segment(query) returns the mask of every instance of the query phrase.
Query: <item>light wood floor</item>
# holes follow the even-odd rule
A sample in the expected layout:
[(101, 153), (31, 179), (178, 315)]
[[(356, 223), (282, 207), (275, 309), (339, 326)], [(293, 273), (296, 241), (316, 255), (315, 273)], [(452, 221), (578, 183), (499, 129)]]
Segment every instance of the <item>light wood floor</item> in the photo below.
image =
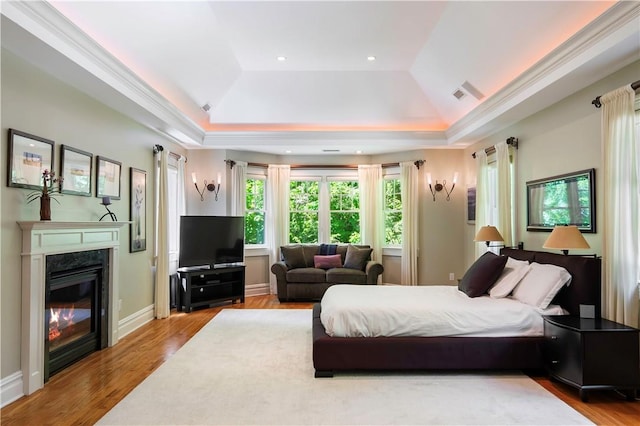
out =
[[(94, 353), (51, 378), (44, 388), (9, 405), (0, 411), (2, 425), (91, 425), (97, 421), (175, 352), (223, 308), (248, 309), (305, 309), (313, 307), (311, 303), (294, 303), (280, 304), (275, 296), (259, 296), (247, 298), (244, 304), (225, 305), (218, 307), (200, 310), (187, 314), (174, 312), (169, 319), (153, 321), (120, 340), (116, 346)], [(588, 404), (581, 401), (576, 390), (542, 376), (533, 376), (534, 380), (595, 423), (610, 425), (628, 425), (640, 423), (640, 401), (628, 402), (624, 397), (613, 391), (590, 392)]]

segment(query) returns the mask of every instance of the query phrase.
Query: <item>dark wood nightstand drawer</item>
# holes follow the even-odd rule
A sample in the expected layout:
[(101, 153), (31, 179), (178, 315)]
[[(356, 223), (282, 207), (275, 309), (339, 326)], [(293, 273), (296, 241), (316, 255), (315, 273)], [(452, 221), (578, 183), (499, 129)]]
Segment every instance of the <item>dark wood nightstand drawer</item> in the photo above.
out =
[(561, 376), (570, 381), (578, 385), (582, 385), (582, 372), (583, 368), (580, 347), (581, 349), (581, 340), (580, 333), (573, 331), (545, 322), (545, 334), (544, 357), (546, 366), (550, 373), (554, 375)]

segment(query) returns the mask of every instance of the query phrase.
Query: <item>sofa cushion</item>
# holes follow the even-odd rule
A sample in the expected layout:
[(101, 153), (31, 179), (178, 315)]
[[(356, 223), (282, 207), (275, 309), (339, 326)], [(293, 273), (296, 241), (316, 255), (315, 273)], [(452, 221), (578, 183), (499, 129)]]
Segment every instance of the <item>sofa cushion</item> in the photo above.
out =
[(312, 268), (298, 268), (289, 270), (286, 274), (286, 279), (289, 284), (296, 283), (324, 283), (326, 280), (326, 271), (322, 269)]
[(338, 268), (342, 267), (342, 262), (341, 257), (338, 253), (333, 255), (314, 255), (314, 267), (316, 268), (325, 269)]
[(319, 247), (321, 247), (317, 244), (303, 244), (302, 246), (303, 248), (304, 258), (306, 265), (306, 267), (314, 267), (314, 256), (318, 254), (319, 254)]
[(353, 269), (345, 268), (334, 268), (326, 271), (326, 276), (327, 282), (331, 283), (342, 284), (367, 284), (367, 278), (366, 274), (362, 271)]
[(304, 268), (308, 266), (305, 261), (303, 247), (299, 245), (289, 245), (287, 246), (281, 246), (280, 248), (283, 260), (288, 267), (289, 268)]
[(374, 249), (368, 248), (359, 248), (350, 244), (347, 249), (346, 255), (343, 267), (358, 270), (363, 272), (373, 250)]

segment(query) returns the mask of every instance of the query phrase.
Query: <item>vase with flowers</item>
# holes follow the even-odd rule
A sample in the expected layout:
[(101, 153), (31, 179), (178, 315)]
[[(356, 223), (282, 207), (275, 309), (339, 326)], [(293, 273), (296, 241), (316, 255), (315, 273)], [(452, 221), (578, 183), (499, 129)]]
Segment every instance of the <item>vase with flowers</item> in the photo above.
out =
[[(55, 199), (55, 195), (60, 193), (60, 185), (62, 182), (62, 178), (55, 176), (55, 172), (45, 169), (42, 173), (42, 179), (43, 185), (41, 190), (30, 193), (27, 197), (27, 204), (37, 199), (40, 199), (40, 220), (44, 221), (47, 220), (51, 220), (51, 208), (50, 204), (52, 199), (59, 203), (58, 199)], [(58, 183), (58, 187), (54, 189), (54, 183)]]

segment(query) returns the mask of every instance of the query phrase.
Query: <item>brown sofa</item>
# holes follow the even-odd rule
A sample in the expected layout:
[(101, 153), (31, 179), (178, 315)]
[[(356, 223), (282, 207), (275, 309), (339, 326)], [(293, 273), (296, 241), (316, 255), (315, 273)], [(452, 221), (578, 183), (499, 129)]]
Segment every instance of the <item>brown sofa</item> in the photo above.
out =
[(340, 255), (340, 267), (333, 267), (326, 269), (316, 268), (314, 256), (320, 255), (321, 244), (298, 244), (284, 246), (280, 248), (281, 261), (274, 263), (271, 267), (271, 271), (275, 274), (277, 281), (278, 298), (281, 302), (299, 300), (320, 300), (328, 288), (335, 284), (363, 284), (376, 285), (379, 277), (384, 270), (382, 264), (371, 260), (371, 250), (369, 246), (361, 245), (339, 245), (335, 248), (336, 254)]

